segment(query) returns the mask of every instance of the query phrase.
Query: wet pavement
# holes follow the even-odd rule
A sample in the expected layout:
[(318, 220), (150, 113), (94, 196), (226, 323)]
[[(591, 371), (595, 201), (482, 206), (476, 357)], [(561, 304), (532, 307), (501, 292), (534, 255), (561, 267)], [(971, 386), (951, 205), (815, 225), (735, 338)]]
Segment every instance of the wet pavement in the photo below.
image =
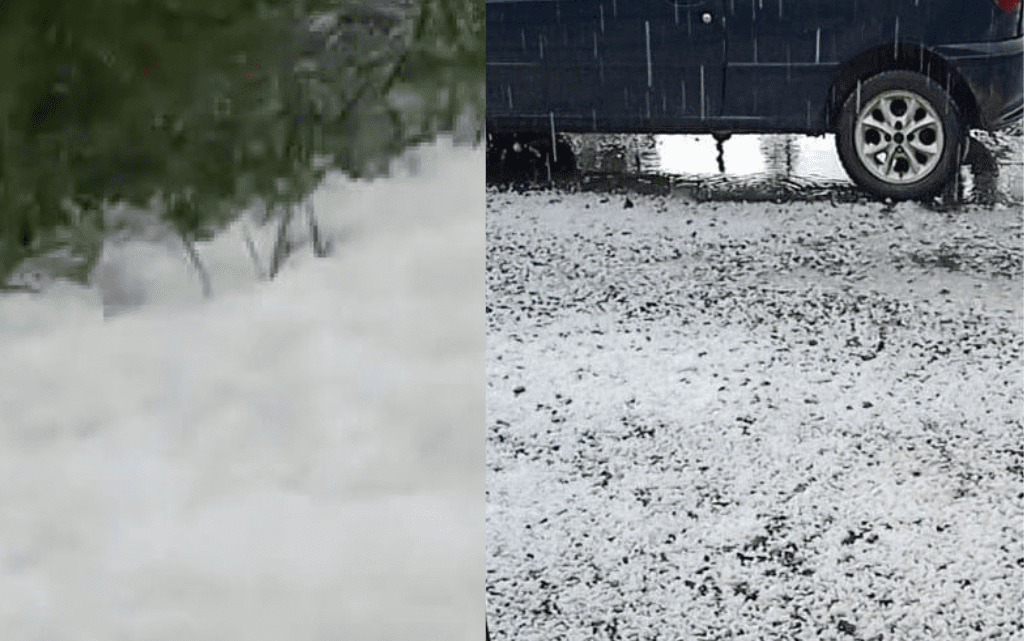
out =
[[(642, 194), (679, 196), (693, 200), (780, 201), (787, 200), (849, 202), (876, 200), (852, 183), (842, 166), (835, 149), (834, 135), (818, 136), (780, 135), (736, 135), (721, 139), (713, 135), (635, 136), (623, 135), (565, 135), (558, 144), (558, 160), (550, 169), (542, 160), (546, 145), (522, 145), (522, 152), (501, 158), (507, 164), (498, 167), (497, 156), (488, 157), (488, 183), (516, 188), (540, 188), (553, 186), (583, 191), (624, 191)], [(1021, 154), (1021, 136), (1016, 132), (992, 135), (986, 132), (973, 132), (971, 149), (956, 181), (939, 202), (943, 206), (961, 203), (1018, 205), (1024, 202), (1024, 166)]]

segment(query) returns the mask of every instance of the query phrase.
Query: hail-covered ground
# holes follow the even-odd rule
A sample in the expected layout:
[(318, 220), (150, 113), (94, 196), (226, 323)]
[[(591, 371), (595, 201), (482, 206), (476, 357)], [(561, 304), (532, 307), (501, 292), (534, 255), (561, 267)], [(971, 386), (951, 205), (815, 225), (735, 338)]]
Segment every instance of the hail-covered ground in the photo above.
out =
[(938, 210), (918, 203), (698, 202), (684, 197), (542, 191), (513, 192), (489, 189), (487, 199), (487, 600), (492, 637), (498, 641), (676, 640), (681, 639), (906, 641), (1023, 638), (1024, 384), (1022, 377), (1022, 216), (1020, 204)]
[[(324, 259), (299, 252), (274, 281), (260, 281), (244, 244), (244, 221), (198, 249), (213, 277), (214, 295), (208, 302), (173, 239), (109, 244), (92, 289), (56, 281), (41, 294), (8, 294), (0, 298), (0, 634), (5, 641), (393, 640), (478, 641), (482, 635), (483, 535), (484, 314), (483, 151), (442, 142), (410, 153), (404, 175), (368, 183), (332, 177), (313, 198), (322, 229), (334, 238), (334, 255)], [(249, 227), (265, 265), (274, 230)]]

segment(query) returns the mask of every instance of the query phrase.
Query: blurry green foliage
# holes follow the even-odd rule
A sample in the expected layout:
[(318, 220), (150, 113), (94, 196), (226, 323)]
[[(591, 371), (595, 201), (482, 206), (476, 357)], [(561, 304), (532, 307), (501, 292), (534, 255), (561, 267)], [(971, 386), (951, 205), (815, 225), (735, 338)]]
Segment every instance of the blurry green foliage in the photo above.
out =
[(308, 196), (328, 169), (316, 160), (328, 157), (332, 166), (358, 176), (384, 165), (407, 146), (453, 129), (456, 117), (470, 104), (482, 120), (485, 48), (483, 0), (393, 0), (391, 5), (348, 0), (4, 0), (0, 8), (0, 96), (0, 284), (22, 258), (48, 248), (71, 229), (81, 231), (72, 247), (103, 241), (102, 206), (122, 201), (145, 207), (158, 195), (166, 205), (162, 215), (187, 242), (209, 237), (255, 197), (286, 208)]

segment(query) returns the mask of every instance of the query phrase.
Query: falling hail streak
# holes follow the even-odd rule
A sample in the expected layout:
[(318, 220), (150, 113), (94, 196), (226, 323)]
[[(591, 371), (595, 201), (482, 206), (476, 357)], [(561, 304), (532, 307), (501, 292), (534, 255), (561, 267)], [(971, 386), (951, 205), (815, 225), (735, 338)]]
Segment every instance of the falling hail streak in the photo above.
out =
[(705, 69), (704, 65), (700, 65), (700, 93), (701, 119), (703, 120), (705, 117)]
[(820, 39), (821, 31), (820, 26), (817, 30), (816, 35), (815, 61), (816, 64), (820, 63)]
[(899, 17), (897, 16), (895, 20), (894, 50), (894, 60), (898, 59), (899, 43)]
[(597, 130), (597, 126), (596, 109), (592, 109), (592, 116), (593, 128), (596, 133)]
[(511, 85), (507, 85), (507, 95), (510, 112), (514, 109), (513, 104), (513, 100), (512, 89)]
[(525, 35), (525, 29), (521, 30), (521, 38), (523, 53), (526, 54), (527, 52), (527, 45)]
[(650, 25), (649, 21), (645, 21), (646, 48), (647, 62), (647, 80), (648, 88), (651, 88), (653, 83), (652, 56), (651, 52), (650, 29)]
[(544, 57), (544, 39), (543, 35), (541, 35), (538, 40), (539, 48), (539, 56), (542, 61)]
[[(946, 84), (946, 93), (948, 94), (950, 93), (951, 77), (951, 71), (947, 71)], [(945, 111), (948, 115), (950, 100), (945, 100)]]
[(552, 153), (552, 158), (555, 163), (559, 162), (558, 161), (557, 156), (557, 150), (555, 128), (554, 121), (553, 112), (549, 112), (550, 124), (551, 139)]
[(602, 36), (605, 32), (604, 8), (603, 2), (600, 7), (600, 25)]
[(679, 5), (678, 1), (674, 1), (673, 4), (674, 8), (674, 12), (675, 24), (678, 25), (679, 23)]
[(595, 61), (598, 57), (598, 43), (596, 30), (593, 34), (593, 47)]
[(782, 0), (778, 0), (778, 15), (780, 19), (782, 18), (783, 14), (783, 5)]
[(613, 18), (617, 19), (617, 0), (612, 0), (613, 8)]
[(692, 38), (692, 29), (693, 23), (692, 12), (688, 7), (687, 11), (687, 15), (688, 37)]
[(755, 37), (752, 42), (753, 42), (753, 62), (756, 63), (758, 62), (758, 57), (757, 40)]

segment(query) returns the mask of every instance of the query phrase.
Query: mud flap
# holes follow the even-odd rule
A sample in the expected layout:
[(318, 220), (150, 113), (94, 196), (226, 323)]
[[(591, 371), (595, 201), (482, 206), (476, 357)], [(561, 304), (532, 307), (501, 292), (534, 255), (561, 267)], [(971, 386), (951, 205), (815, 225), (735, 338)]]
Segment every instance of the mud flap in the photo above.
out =
[(977, 140), (972, 140), (969, 145), (969, 150), (965, 153), (963, 165), (969, 167), (971, 176), (973, 180), (972, 201), (985, 205), (995, 204), (999, 199), (999, 164), (989, 148)]
[(938, 197), (944, 207), (956, 207), (964, 202), (964, 194), (962, 188), (961, 173), (961, 169), (968, 155), (968, 151), (971, 147), (969, 135), (964, 135), (960, 143), (958, 143), (957, 156), (960, 160), (957, 164), (949, 181), (945, 184)]

